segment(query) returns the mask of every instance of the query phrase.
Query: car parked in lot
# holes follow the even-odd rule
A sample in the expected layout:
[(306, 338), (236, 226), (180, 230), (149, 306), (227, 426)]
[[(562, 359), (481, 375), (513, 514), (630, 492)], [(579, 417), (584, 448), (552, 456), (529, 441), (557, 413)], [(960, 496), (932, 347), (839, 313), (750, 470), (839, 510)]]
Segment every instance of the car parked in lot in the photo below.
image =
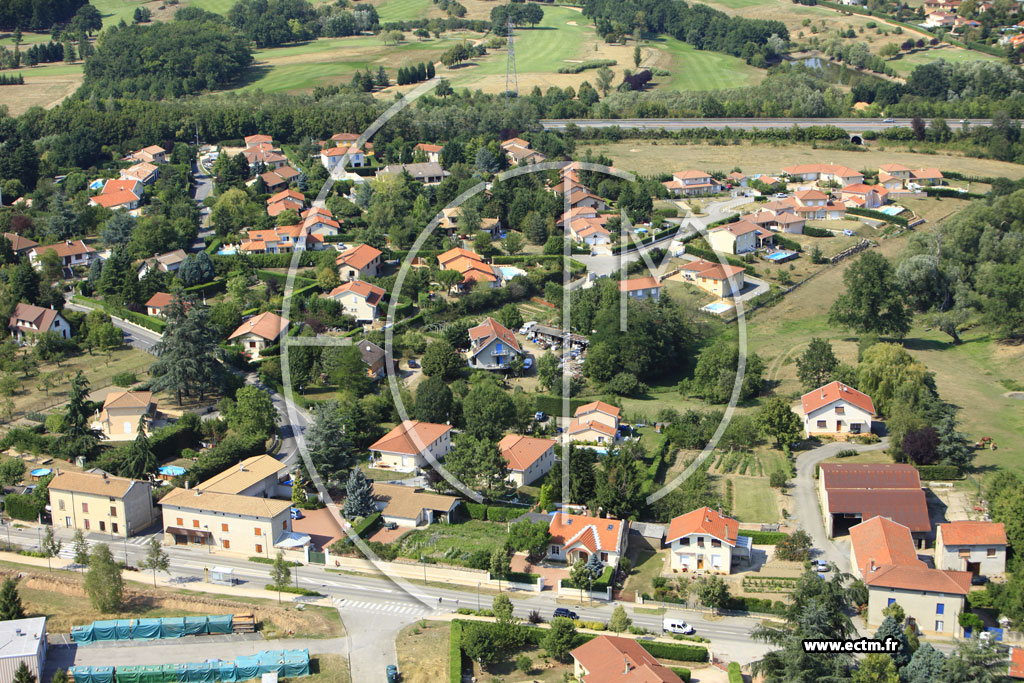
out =
[(568, 610), (570, 609), (560, 607), (555, 609), (553, 613), (553, 618), (563, 617), (575, 620), (579, 619), (578, 615), (574, 611)]
[(290, 510), (290, 516), (292, 520), (298, 520), (305, 518), (302, 512), (299, 508), (291, 507)]

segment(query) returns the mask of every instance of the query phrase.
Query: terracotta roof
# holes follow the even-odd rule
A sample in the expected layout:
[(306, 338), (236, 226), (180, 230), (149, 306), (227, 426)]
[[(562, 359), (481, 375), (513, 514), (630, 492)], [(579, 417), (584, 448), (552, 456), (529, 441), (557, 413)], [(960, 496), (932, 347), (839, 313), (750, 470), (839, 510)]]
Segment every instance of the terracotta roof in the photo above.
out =
[(215, 512), (271, 519), (288, 510), (292, 504), (290, 500), (284, 500), (222, 493), (192, 489), (176, 488), (159, 500), (162, 506), (170, 506), (205, 512)]
[(634, 639), (615, 636), (600, 635), (576, 648), (570, 654), (586, 670), (591, 672), (583, 677), (583, 683), (681, 683), (682, 679), (670, 669), (659, 662)]
[(581, 417), (593, 411), (601, 412), (616, 418), (620, 418), (621, 410), (617, 407), (601, 401), (594, 401), (589, 403), (579, 406), (574, 413), (574, 417)]
[(429, 153), (440, 153), (444, 149), (443, 145), (430, 144), (426, 143), (418, 143), (414, 149), (420, 150)]
[(247, 145), (254, 145), (262, 143), (272, 143), (272, 137), (268, 135), (260, 134), (253, 134), (255, 135), (245, 136), (244, 141)]
[(871, 489), (899, 489), (903, 488), (920, 489), (920, 477), (916, 469), (910, 465), (904, 464), (851, 464), (826, 462), (819, 465), (826, 489), (858, 488)]
[(527, 141), (517, 137), (514, 137), (509, 139), (502, 141), (500, 146), (504, 148), (507, 146), (517, 146), (525, 148), (529, 148), (531, 144)]
[(972, 575), (970, 572), (932, 569), (925, 566), (887, 565), (865, 575), (864, 580), (867, 585), (873, 587), (893, 588), (916, 591), (924, 591), (951, 594), (966, 595), (970, 589)]
[(58, 471), (47, 487), (52, 490), (68, 491), (96, 495), (115, 497), (123, 497), (133, 485), (139, 482), (130, 479), (106, 475), (83, 472)]
[(876, 569), (885, 565), (897, 565), (917, 567), (926, 567), (925, 563), (918, 559), (914, 542), (909, 528), (885, 517), (877, 516), (850, 528), (851, 543), (862, 576), (866, 577), (872, 573), (872, 566)]
[(652, 276), (637, 278), (618, 281), (618, 290), (628, 292), (649, 289), (660, 289), (661, 285), (657, 278)]
[(195, 486), (195, 488), (207, 492), (230, 494), (238, 494), (253, 485), (269, 477), (274, 477), (287, 468), (282, 462), (266, 454), (248, 458), (237, 464), (231, 466), (218, 474)]
[(32, 248), (38, 246), (38, 243), (15, 233), (4, 233), (4, 237), (11, 243), (12, 250), (16, 252), (23, 250), (27, 250)]
[(1003, 523), (983, 521), (954, 521), (954, 522), (939, 524), (944, 545), (1007, 545), (1007, 539)]
[(162, 308), (170, 304), (173, 300), (173, 295), (165, 292), (156, 292), (145, 304), (147, 308), (151, 307), (154, 308)]
[[(628, 521), (569, 514), (558, 511), (553, 514), (549, 527), (551, 542), (568, 548), (579, 540), (591, 553), (601, 551), (618, 551), (624, 533), (628, 532)], [(592, 532), (585, 536), (586, 531)]]
[(333, 298), (345, 293), (351, 292), (365, 299), (368, 304), (373, 305), (377, 304), (385, 294), (385, 290), (374, 285), (358, 280), (352, 280), (341, 285), (333, 289), (327, 296)]
[(739, 525), (738, 521), (708, 507), (703, 507), (672, 519), (665, 538), (665, 543), (669, 543), (684, 536), (697, 533), (707, 534), (723, 541), (730, 546), (735, 546), (737, 541)]
[(398, 425), (370, 446), (369, 450), (373, 451), (411, 455), (418, 455), (430, 445), (452, 429), (449, 425), (407, 420)]
[(829, 512), (833, 514), (860, 514), (862, 519), (883, 516), (894, 520), (908, 527), (913, 532), (929, 532), (932, 527), (929, 519), (925, 492), (920, 489), (902, 489), (888, 488), (880, 489), (841, 488), (828, 490), (828, 498)]
[(90, 202), (105, 208), (110, 208), (138, 201), (139, 197), (129, 190), (119, 190), (113, 192), (101, 194), (90, 198)]
[(616, 433), (615, 428), (602, 422), (596, 420), (582, 421), (575, 417), (571, 422), (568, 429), (568, 434), (575, 434), (592, 429), (613, 438)]
[(475, 252), (459, 247), (455, 247), (441, 254), (437, 258), (442, 269), (447, 269), (447, 264), (461, 257), (482, 262), (482, 257)]
[(286, 198), (291, 198), (300, 202), (305, 202), (305, 196), (299, 192), (291, 189), (287, 189), (276, 193), (267, 199), (266, 202), (268, 205)]
[(18, 303), (9, 321), (9, 329), (14, 329), (20, 327), (27, 327), (18, 323), (27, 323), (35, 326), (36, 330), (40, 332), (48, 331), (51, 326), (59, 314), (56, 310), (37, 306), (25, 303)]
[(405, 519), (417, 519), (424, 509), (437, 511), (448, 512), (460, 501), (457, 497), (430, 493), (422, 489), (403, 485), (374, 482), (373, 487), (373, 492), (376, 499), (387, 503), (383, 515)]
[(508, 434), (499, 441), (498, 445), (510, 469), (516, 471), (525, 471), (555, 445), (555, 440), (523, 436), (516, 434)]
[(757, 230), (759, 226), (749, 221), (741, 220), (719, 227), (713, 228), (711, 232), (718, 231), (725, 231), (735, 236), (743, 235)]
[(584, 219), (585, 228), (578, 229), (574, 223), (572, 230), (575, 234), (581, 238), (585, 238), (593, 234), (610, 235), (610, 231), (602, 226), (597, 224), (594, 224), (587, 222), (592, 219)]
[[(477, 282), (481, 281), (496, 282), (498, 278), (493, 268), (481, 262), (474, 261), (466, 263), (466, 267), (459, 267), (453, 268), (464, 274), (463, 282)], [(457, 266), (462, 264), (456, 263)]]
[(684, 170), (686, 171), (675, 172), (672, 174), (675, 179), (700, 179), (711, 178), (710, 174), (704, 171), (696, 170)]
[(518, 352), (521, 352), (521, 348), (514, 334), (508, 329), (499, 323), (491, 317), (487, 317), (482, 323), (469, 329), (469, 336), (476, 351), (473, 355), (481, 350), (494, 339), (498, 339), (513, 348)]
[(165, 149), (158, 145), (149, 145), (151, 146), (144, 147), (141, 151), (151, 155), (167, 152)]
[(747, 178), (747, 176), (740, 172), (732, 171), (727, 177), (734, 180), (742, 180)]
[(831, 164), (822, 164), (806, 164), (787, 167), (782, 168), (782, 171), (790, 175), (817, 174), (823, 174), (834, 175), (840, 177), (844, 177), (863, 176), (860, 172), (843, 166)]
[(805, 190), (794, 193), (795, 198), (805, 200), (824, 200), (828, 198), (827, 194), (819, 190)]
[(233, 339), (248, 334), (254, 334), (268, 341), (273, 342), (282, 335), (287, 328), (290, 321), (270, 312), (265, 312), (242, 323), (228, 338)]
[(122, 177), (127, 176), (137, 179), (141, 181), (155, 173), (158, 172), (158, 167), (152, 163), (146, 162), (141, 162), (133, 165), (126, 169), (123, 169), (119, 172)]
[(879, 170), (891, 173), (899, 172), (903, 172), (910, 171), (909, 167), (898, 163), (890, 163), (886, 164), (879, 165)]
[(60, 258), (88, 253), (95, 253), (95, 250), (87, 245), (81, 240), (62, 242), (50, 245), (38, 246), (32, 249), (38, 256), (43, 252), (49, 250), (54, 250)]
[(359, 135), (352, 133), (346, 133), (338, 133), (330, 137), (330, 139), (335, 142), (353, 142), (359, 139)]
[(930, 168), (924, 169), (925, 168), (911, 171), (911, 177), (917, 179), (942, 179), (944, 176), (938, 168)]
[(1024, 648), (1018, 647), (1012, 647), (1010, 650), (1010, 661), (1008, 675), (1012, 678), (1024, 679)]
[(104, 184), (101, 194), (106, 195), (122, 191), (128, 191), (136, 197), (139, 197), (135, 190), (142, 183), (137, 179), (122, 179), (109, 179)]
[(364, 268), (368, 265), (375, 259), (382, 255), (381, 251), (367, 244), (360, 244), (344, 251), (337, 257), (336, 262), (339, 265), (346, 265), (358, 269)]
[(869, 396), (838, 381), (835, 381), (806, 393), (801, 397), (802, 409), (806, 414), (840, 400), (843, 400), (873, 415), (875, 411), (872, 400)]
[(148, 409), (153, 402), (153, 394), (149, 391), (113, 391), (107, 395), (103, 405), (103, 409), (112, 408), (139, 408)]
[(328, 208), (321, 206), (311, 206), (310, 208), (306, 209), (300, 213), (300, 218), (308, 218), (310, 215), (333, 219), (333, 213)]

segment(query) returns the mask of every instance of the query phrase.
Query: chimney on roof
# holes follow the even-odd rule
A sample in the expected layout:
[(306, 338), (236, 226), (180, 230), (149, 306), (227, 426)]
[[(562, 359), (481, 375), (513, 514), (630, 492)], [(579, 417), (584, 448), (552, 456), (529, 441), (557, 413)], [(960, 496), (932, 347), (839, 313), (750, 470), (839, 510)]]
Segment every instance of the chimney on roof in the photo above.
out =
[(877, 567), (873, 558), (871, 558), (870, 561), (870, 571), (874, 573), (877, 569)]
[(106, 472), (103, 472), (102, 475), (103, 480), (107, 480), (108, 479), (107, 474)]
[(627, 675), (630, 671), (630, 664), (628, 658), (624, 658), (624, 669), (623, 673)]
[(240, 462), (242, 463), (239, 463), (239, 471), (241, 472), (245, 472), (244, 462)]
[(824, 399), (825, 397), (825, 392), (823, 387), (821, 390), (821, 398)]

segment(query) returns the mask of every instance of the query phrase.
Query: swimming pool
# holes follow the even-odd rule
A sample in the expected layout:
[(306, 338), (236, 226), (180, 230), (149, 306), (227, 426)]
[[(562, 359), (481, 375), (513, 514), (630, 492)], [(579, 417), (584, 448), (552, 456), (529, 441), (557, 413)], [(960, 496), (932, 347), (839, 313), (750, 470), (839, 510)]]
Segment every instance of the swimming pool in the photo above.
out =
[(797, 252), (788, 250), (777, 250), (770, 253), (766, 253), (764, 256), (765, 259), (775, 262), (780, 263), (796, 257)]
[(892, 216), (896, 216), (905, 211), (905, 208), (900, 206), (886, 206), (877, 208), (876, 210), (887, 215)]
[(102, 179), (96, 179), (89, 185), (89, 189), (94, 190), (100, 190), (104, 187), (105, 181)]
[(705, 305), (702, 310), (719, 315), (724, 313), (733, 308), (734, 305), (719, 301), (721, 302), (715, 302)]
[(236, 247), (226, 247), (218, 250), (217, 253), (219, 255), (236, 255), (237, 251)]
[(30, 474), (33, 478), (39, 478), (47, 476), (51, 473), (51, 469), (47, 468), (40, 468), (38, 469), (33, 469)]
[(157, 472), (161, 475), (168, 476), (180, 476), (185, 474), (186, 472), (185, 468), (178, 466), (170, 465), (160, 466)]
[(513, 267), (500, 267), (503, 279), (507, 281), (521, 275), (525, 275), (525, 272), (523, 270)]

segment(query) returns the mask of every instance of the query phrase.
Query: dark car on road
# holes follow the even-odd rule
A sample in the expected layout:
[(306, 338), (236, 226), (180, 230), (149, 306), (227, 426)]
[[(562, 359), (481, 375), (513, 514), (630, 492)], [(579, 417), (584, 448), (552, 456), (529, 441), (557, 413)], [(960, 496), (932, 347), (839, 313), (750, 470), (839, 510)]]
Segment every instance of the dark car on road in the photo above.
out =
[(566, 608), (557, 608), (554, 610), (553, 617), (556, 618), (561, 617), (568, 618), (573, 620), (577, 620), (579, 619), (578, 615), (574, 612)]

